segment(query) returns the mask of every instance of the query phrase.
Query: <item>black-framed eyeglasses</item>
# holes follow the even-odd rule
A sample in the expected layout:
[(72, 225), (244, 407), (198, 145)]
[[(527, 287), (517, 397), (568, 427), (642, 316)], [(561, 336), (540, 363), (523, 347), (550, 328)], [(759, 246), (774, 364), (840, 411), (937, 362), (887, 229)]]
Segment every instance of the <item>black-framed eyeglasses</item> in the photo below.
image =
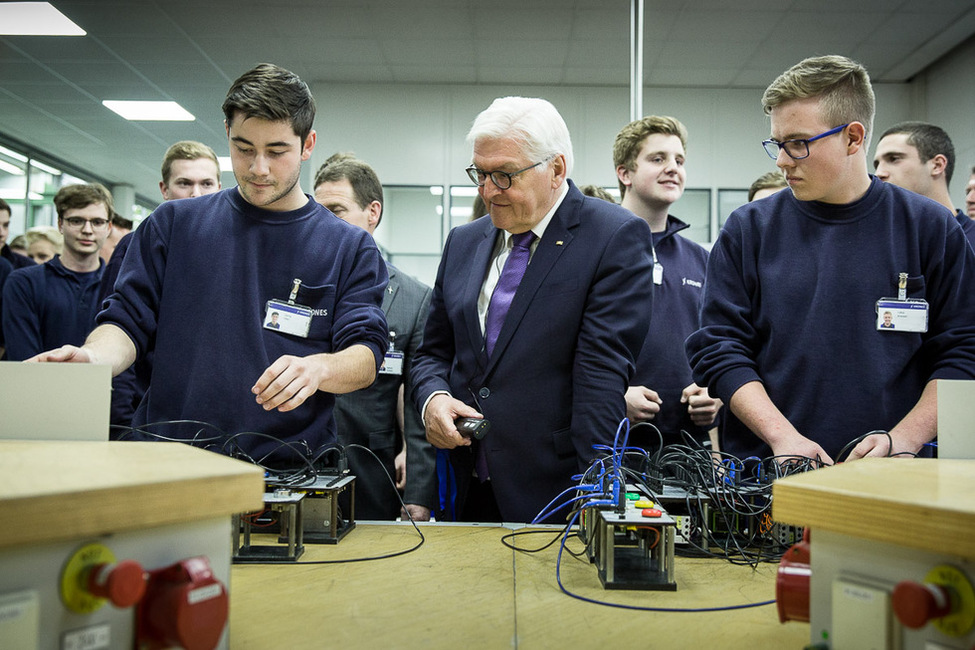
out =
[(808, 145), (812, 142), (840, 132), (847, 127), (851, 123), (847, 123), (829, 130), (825, 132), (807, 139), (792, 139), (781, 142), (774, 140), (764, 140), (762, 144), (766, 152), (773, 160), (777, 159), (779, 151), (783, 150), (794, 160), (804, 159), (810, 155)]
[(105, 228), (110, 224), (109, 220), (99, 218), (87, 219), (80, 217), (68, 217), (63, 220), (70, 227), (76, 229), (83, 229), (86, 224), (90, 224), (94, 230), (100, 230)]
[(465, 170), (473, 183), (480, 187), (484, 186), (489, 177), (498, 189), (505, 190), (511, 188), (513, 178), (550, 160), (555, 156), (548, 156), (548, 157), (529, 166), (511, 173), (498, 170), (489, 172), (478, 168), (473, 164)]

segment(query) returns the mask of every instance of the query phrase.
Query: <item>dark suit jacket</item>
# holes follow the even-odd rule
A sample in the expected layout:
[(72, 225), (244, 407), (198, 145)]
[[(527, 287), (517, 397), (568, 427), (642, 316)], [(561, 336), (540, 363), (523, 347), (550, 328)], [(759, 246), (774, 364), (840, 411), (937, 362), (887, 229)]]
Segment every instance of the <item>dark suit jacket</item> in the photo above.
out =
[[(382, 306), (390, 332), (395, 332), (395, 349), (404, 354), (403, 375), (379, 374), (371, 387), (336, 397), (335, 413), (339, 443), (345, 446), (353, 443), (367, 447), (379, 456), (390, 475), (395, 479), (394, 459), (399, 449), (396, 404), (400, 384), (405, 383), (404, 425), (407, 450), (407, 481), (403, 502), (426, 506), (435, 512), (437, 503), (435, 455), (437, 451), (427, 442), (422, 422), (409, 400), (412, 384), (409, 371), (421, 340), (432, 293), (430, 288), (387, 263), (389, 279)], [(356, 519), (394, 519), (399, 515), (400, 507), (394, 489), (377, 461), (363, 450), (352, 449), (347, 451), (351, 471), (356, 477)]]
[[(621, 207), (583, 195), (570, 181), (569, 191), (541, 238), (511, 305), (491, 358), (487, 358), (476, 305), (499, 232), (488, 217), (456, 228), (449, 234), (439, 269), (423, 342), (414, 363), (414, 402), (419, 410), (434, 391), (443, 390), (478, 409), (492, 424), (484, 441), (494, 493), (505, 521), (530, 522), (548, 502), (573, 483), (571, 477), (591, 462), (594, 443), (611, 444), (620, 421), (625, 417), (624, 393), (650, 323), (652, 292), (651, 233), (646, 223)], [(472, 447), (460, 447), (450, 452), (458, 480), (458, 505), (463, 503), (473, 464)]]

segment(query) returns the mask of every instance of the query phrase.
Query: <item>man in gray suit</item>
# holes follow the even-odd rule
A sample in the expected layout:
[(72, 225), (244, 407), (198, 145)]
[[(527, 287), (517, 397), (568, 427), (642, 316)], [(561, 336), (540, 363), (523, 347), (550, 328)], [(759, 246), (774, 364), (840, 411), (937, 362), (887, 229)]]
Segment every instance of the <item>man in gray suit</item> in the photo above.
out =
[[(335, 413), (339, 442), (344, 446), (357, 444), (372, 450), (404, 491), (404, 503), (415, 521), (427, 521), (437, 501), (436, 468), (436, 451), (426, 440), (424, 427), (414, 407), (403, 408), (403, 396), (412, 390), (410, 371), (414, 354), (421, 340), (431, 297), (431, 289), (388, 263), (389, 282), (382, 304), (389, 328), (389, 349), (374, 386), (336, 397)], [(335, 154), (319, 169), (314, 182), (316, 200), (340, 218), (373, 234), (382, 218), (382, 187), (376, 174), (370, 166), (348, 154)], [(356, 519), (393, 519), (400, 513), (399, 502), (382, 468), (367, 452), (353, 448), (347, 450), (351, 472), (356, 476)], [(404, 453), (396, 454), (405, 438)]]

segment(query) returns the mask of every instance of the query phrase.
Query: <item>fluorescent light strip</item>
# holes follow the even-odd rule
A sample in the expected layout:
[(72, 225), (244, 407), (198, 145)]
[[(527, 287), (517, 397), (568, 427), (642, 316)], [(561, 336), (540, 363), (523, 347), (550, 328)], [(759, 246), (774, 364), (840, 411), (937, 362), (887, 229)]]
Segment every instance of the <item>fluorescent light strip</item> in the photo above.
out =
[(18, 152), (14, 151), (0, 145), (0, 153), (16, 160), (23, 162), (27, 162), (28, 158)]
[(139, 101), (117, 100), (103, 100), (103, 105), (124, 118), (131, 121), (194, 121), (195, 117), (174, 101)]
[(60, 176), (62, 173), (62, 171), (35, 160), (31, 160), (30, 166), (55, 176)]
[(87, 32), (70, 20), (48, 2), (1, 2), (0, 7), (0, 35), (37, 36), (84, 36)]
[(5, 172), (11, 175), (20, 176), (26, 175), (23, 169), (17, 166), (7, 162), (3, 160), (0, 160), (0, 171)]
[[(13, 201), (24, 201), (24, 190), (21, 188), (0, 188), (0, 198)], [(44, 200), (44, 197), (34, 192), (30, 192), (27, 197), (31, 201), (40, 202)]]

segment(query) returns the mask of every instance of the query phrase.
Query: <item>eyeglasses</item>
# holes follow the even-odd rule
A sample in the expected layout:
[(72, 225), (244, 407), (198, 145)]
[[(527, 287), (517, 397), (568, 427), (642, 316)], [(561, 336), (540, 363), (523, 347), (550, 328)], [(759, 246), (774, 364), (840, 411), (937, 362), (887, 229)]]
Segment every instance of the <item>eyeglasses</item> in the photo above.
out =
[(465, 170), (473, 183), (480, 187), (484, 186), (489, 177), (498, 189), (505, 190), (511, 188), (513, 176), (514, 177), (538, 166), (552, 159), (555, 155), (551, 155), (544, 159), (529, 166), (511, 173), (500, 171), (495, 171), (489, 172), (478, 169), (474, 164), (467, 168)]
[(808, 145), (812, 142), (840, 132), (847, 127), (851, 123), (847, 123), (815, 136), (807, 139), (792, 139), (781, 142), (774, 140), (764, 140), (762, 144), (766, 152), (773, 160), (777, 159), (779, 151), (783, 150), (794, 160), (799, 160), (808, 157), (810, 154)]
[(100, 230), (105, 228), (110, 224), (109, 220), (99, 218), (87, 219), (80, 217), (68, 217), (63, 220), (69, 227), (76, 229), (83, 229), (86, 224), (90, 224), (94, 230)]

